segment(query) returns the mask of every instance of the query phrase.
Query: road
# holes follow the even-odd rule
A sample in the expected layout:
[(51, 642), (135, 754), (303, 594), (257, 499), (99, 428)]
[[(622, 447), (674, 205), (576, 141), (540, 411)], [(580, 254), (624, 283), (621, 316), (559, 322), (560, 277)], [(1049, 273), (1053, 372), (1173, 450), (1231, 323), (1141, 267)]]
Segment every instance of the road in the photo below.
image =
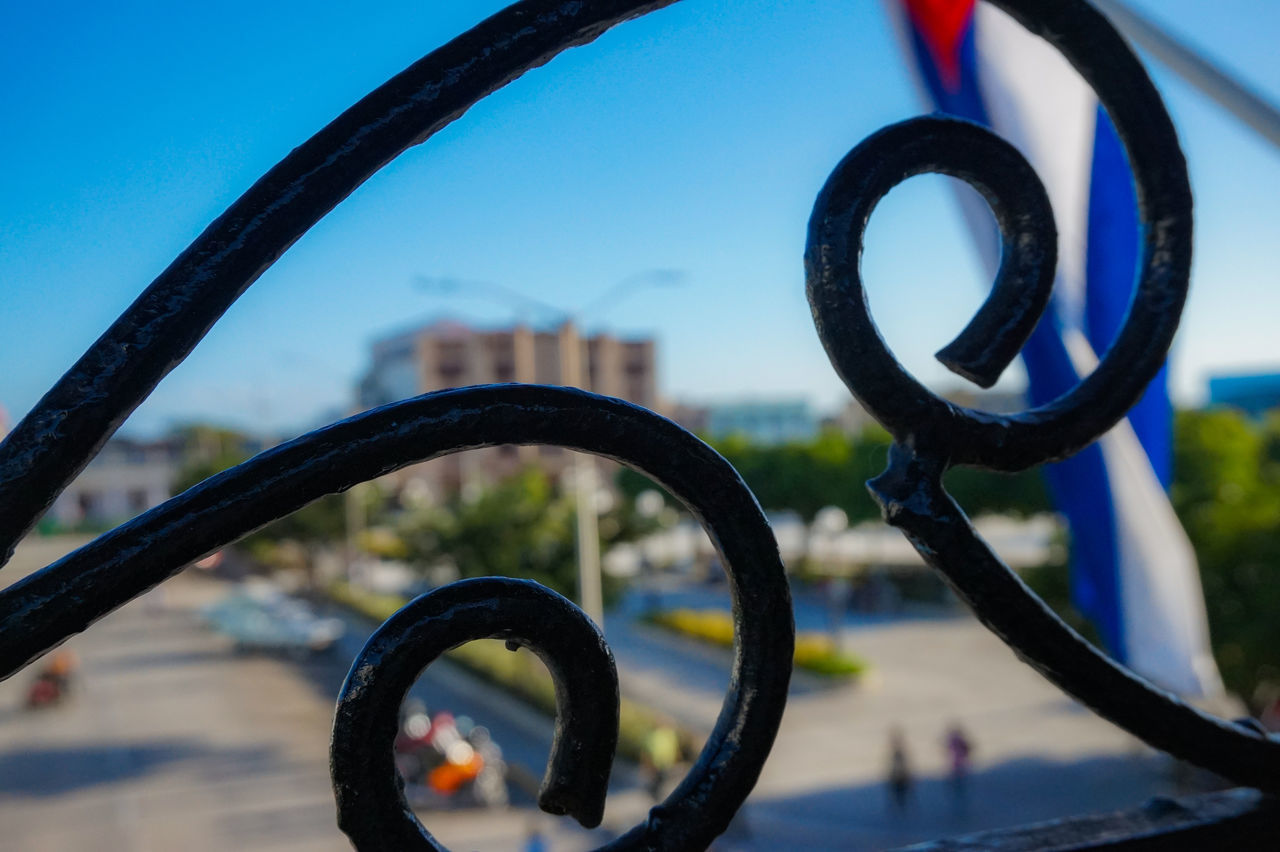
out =
[[(326, 760), (334, 697), (369, 624), (358, 625), (332, 657), (302, 662), (261, 655), (240, 655), (200, 623), (195, 611), (226, 591), (226, 585), (186, 574), (164, 585), (162, 598), (131, 603), (70, 642), (82, 659), (82, 687), (66, 705), (34, 714), (17, 709), (31, 676), (27, 671), (0, 685), (0, 852), (39, 850), (334, 850), (350, 848), (336, 827)], [(857, 685), (835, 685), (797, 674), (778, 740), (756, 790), (719, 849), (873, 849), (1071, 814), (1131, 806), (1171, 789), (1163, 761), (1058, 693), (970, 618), (954, 616), (849, 622), (844, 641), (875, 664), (876, 675)], [(687, 644), (616, 615), (606, 625), (624, 693), (662, 709), (695, 731), (711, 729), (728, 679), (728, 652)], [(506, 810), (441, 812), (423, 816), (433, 832), (454, 849), (520, 850), (533, 827), (545, 833), (555, 849), (589, 849), (641, 819), (649, 803), (626, 766), (616, 769), (603, 831), (589, 833), (531, 809), (527, 794)], [(429, 668), (418, 686), (430, 707), (447, 707), (489, 727), (511, 761), (539, 773), (552, 737), (550, 722), (470, 678), (437, 665)], [(883, 782), (889, 729), (896, 726), (906, 735), (916, 782), (909, 807), (901, 814), (886, 807)], [(942, 734), (951, 721), (963, 722), (976, 744), (975, 769), (963, 801), (946, 784)], [(55, 557), (51, 543), (24, 546), (6, 573), (11, 579)], [(686, 596), (710, 604), (726, 595), (722, 587)], [(821, 618), (801, 599), (800, 622)]]
[[(334, 697), (364, 636), (353, 630), (334, 654), (306, 661), (234, 652), (229, 641), (203, 627), (196, 610), (226, 592), (225, 584), (189, 572), (163, 585), (163, 593), (131, 603), (69, 642), (81, 661), (81, 683), (69, 702), (37, 713), (20, 709), (33, 669), (0, 684), (0, 852), (230, 850), (345, 850), (351, 846), (336, 828), (327, 761)], [(551, 723), (468, 677), (438, 665), (430, 668), (416, 687), (431, 707), (446, 707), (488, 726), (508, 759), (539, 776), (551, 741)], [(435, 836), (456, 849), (519, 850), (535, 826), (560, 849), (591, 849), (614, 835), (607, 829), (590, 832), (538, 812), (516, 786), (513, 807), (499, 811), (456, 810), (423, 816)], [(605, 825), (624, 830), (644, 812), (647, 800), (624, 765), (611, 793)], [(17, 577), (59, 555), (48, 546), (23, 547), (4, 573)]]
[[(795, 673), (783, 722), (760, 780), (723, 847), (734, 849), (882, 849), (977, 831), (1140, 805), (1154, 795), (1175, 793), (1168, 761), (1071, 700), (1014, 656), (1001, 641), (964, 612), (933, 608), (898, 617), (848, 615), (841, 634), (844, 645), (871, 661), (874, 673), (860, 684), (834, 684), (803, 672)], [(655, 629), (617, 615), (607, 621), (606, 634), (616, 656), (623, 692), (666, 709), (682, 722), (709, 729), (721, 703), (731, 656), (727, 650), (692, 647)], [(636, 592), (628, 603), (633, 611), (647, 604), (728, 608), (726, 587), (668, 585)], [(915, 782), (909, 806), (901, 813), (888, 807), (884, 777), (889, 760), (888, 737), (894, 727), (904, 734)], [(965, 799), (957, 799), (949, 782), (944, 736), (950, 724), (961, 723), (976, 747)], [(802, 629), (823, 629), (828, 619), (822, 601), (796, 595), (796, 620)]]

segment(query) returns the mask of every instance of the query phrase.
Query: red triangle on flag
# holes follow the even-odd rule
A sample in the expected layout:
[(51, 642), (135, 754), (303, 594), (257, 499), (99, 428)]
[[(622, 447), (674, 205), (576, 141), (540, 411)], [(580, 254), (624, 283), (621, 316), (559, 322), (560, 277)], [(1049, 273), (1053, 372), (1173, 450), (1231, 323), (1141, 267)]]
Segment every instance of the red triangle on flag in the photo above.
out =
[(929, 51), (943, 83), (950, 91), (957, 91), (960, 85), (960, 49), (973, 15), (975, 0), (903, 0), (912, 24), (919, 32)]

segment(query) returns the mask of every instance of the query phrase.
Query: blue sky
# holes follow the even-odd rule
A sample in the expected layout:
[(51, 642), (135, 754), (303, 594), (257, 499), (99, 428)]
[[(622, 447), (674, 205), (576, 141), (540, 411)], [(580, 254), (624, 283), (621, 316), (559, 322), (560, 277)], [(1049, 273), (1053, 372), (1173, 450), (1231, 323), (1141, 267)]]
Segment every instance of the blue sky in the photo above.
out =
[[(258, 281), (128, 423), (134, 431), (153, 432), (176, 420), (210, 419), (288, 432), (312, 425), (324, 410), (347, 405), (371, 338), (439, 313), (491, 324), (509, 321), (520, 311), (495, 299), (445, 297), (414, 286), (419, 275), (491, 281), (572, 311), (620, 282), (658, 268), (683, 271), (681, 287), (638, 290), (585, 322), (622, 333), (652, 333), (660, 340), (660, 388), (682, 399), (801, 394), (828, 408), (846, 396), (819, 346), (804, 299), (801, 260), (806, 222), (817, 190), (846, 150), (883, 125), (921, 112), (881, 4), (872, 0), (685, 0), (567, 53), (487, 99), (453, 125), (392, 163), (313, 229)], [(227, 1), (216, 9), (160, 2), (6, 4), (0, 11), (0, 110), (6, 118), (0, 149), (0, 282), (5, 298), (0, 320), (0, 403), (19, 418), (129, 302), (221, 211), (282, 156), (387, 77), (502, 6), (503, 2), (383, 3), (355, 12), (344, 3)], [(1174, 355), (1175, 393), (1194, 403), (1208, 371), (1280, 365), (1276, 333), (1280, 155), (1158, 66), (1152, 66), (1187, 149), (1197, 201), (1197, 245), (1192, 297)], [(893, 191), (872, 219), (864, 267), (878, 324), (903, 361), (928, 381), (957, 384), (930, 356), (966, 322), (987, 290), (943, 179), (926, 176)], [(1132, 0), (1274, 100), (1280, 100), (1279, 5), (1261, 0)]]

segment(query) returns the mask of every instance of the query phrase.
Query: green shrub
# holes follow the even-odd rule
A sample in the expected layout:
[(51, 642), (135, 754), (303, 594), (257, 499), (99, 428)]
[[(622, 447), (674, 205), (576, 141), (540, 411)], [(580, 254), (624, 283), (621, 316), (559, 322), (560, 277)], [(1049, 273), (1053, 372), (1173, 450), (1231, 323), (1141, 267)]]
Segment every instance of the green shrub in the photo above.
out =
[[(448, 660), (509, 693), (533, 708), (548, 715), (554, 715), (556, 707), (554, 684), (550, 675), (536, 655), (522, 648), (513, 653), (499, 640), (480, 640), (457, 647), (444, 654)], [(620, 706), (618, 754), (637, 762), (641, 759), (645, 741), (653, 729), (665, 723), (660, 712), (624, 697)], [(332, 600), (370, 619), (384, 621), (401, 608), (408, 600), (394, 595), (378, 595), (338, 581), (329, 587), (329, 595)], [(693, 754), (699, 745), (698, 738), (683, 729), (679, 732), (683, 754)]]
[[(797, 635), (794, 660), (796, 667), (825, 676), (840, 677), (859, 676), (871, 668), (866, 660), (838, 648), (828, 636), (820, 633), (802, 633)], [(732, 647), (734, 634), (731, 614), (721, 610), (676, 609), (650, 613), (645, 617), (648, 622), (683, 635), (723, 647)]]

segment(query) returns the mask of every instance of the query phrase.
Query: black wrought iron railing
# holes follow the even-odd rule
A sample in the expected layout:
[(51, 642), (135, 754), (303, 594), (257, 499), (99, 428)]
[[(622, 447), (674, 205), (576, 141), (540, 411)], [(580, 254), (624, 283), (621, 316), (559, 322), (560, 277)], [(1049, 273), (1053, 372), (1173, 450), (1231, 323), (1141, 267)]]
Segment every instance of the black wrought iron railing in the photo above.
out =
[[(874, 205), (893, 185), (917, 173), (942, 172), (969, 182), (986, 197), (1004, 234), (1004, 256), (990, 299), (940, 358), (960, 374), (990, 385), (1018, 352), (1047, 302), (1056, 264), (1055, 230), (1045, 194), (1031, 168), (1013, 148), (977, 125), (941, 118), (921, 118), (885, 129), (858, 146), (837, 167), (817, 201), (810, 225), (805, 267), (814, 321), (837, 373), (895, 439), (887, 471), (869, 484), (885, 513), (988, 626), (1043, 675), (1101, 715), (1150, 744), (1249, 789), (1186, 800), (1160, 800), (1136, 811), (936, 843), (932, 848), (1276, 848), (1280, 817), (1269, 796), (1280, 789), (1280, 743), (1253, 725), (1210, 718), (1113, 664), (1056, 617), (989, 549), (942, 486), (942, 474), (954, 464), (1013, 471), (1072, 455), (1123, 418), (1165, 359), (1186, 296), (1191, 252), (1191, 196), (1179, 143), (1158, 94), (1131, 49), (1085, 0), (990, 0), (1060, 51), (1094, 88), (1119, 132), (1136, 178), (1144, 243), (1132, 306), (1118, 338), (1089, 376), (1059, 400), (1016, 415), (994, 415), (962, 408), (936, 397), (906, 372), (884, 345), (869, 314), (857, 269), (863, 231)], [(654, 478), (684, 502), (711, 534), (730, 576), (737, 639), (732, 678), (717, 726), (687, 778), (642, 823), (609, 845), (616, 849), (703, 849), (725, 828), (752, 788), (770, 749), (786, 700), (794, 638), (789, 592), (776, 544), (754, 498), (730, 465), (688, 432), (645, 409), (574, 389), (497, 384), (439, 392), (378, 408), (310, 433), (207, 480), (0, 592), (0, 676), (7, 676), (198, 558), (311, 501), (415, 462), (470, 448), (508, 443), (556, 444), (613, 458)], [(4, 559), (125, 418), (193, 348), (233, 301), (301, 235), (384, 164), (434, 134), (483, 97), (560, 52), (676, 0), (523, 0), (429, 54), (349, 109), (269, 171), (164, 271), (0, 444), (0, 555)], [(598, 824), (617, 733), (618, 689), (612, 658), (598, 631), (574, 605), (530, 582), (494, 578), (457, 583), (416, 600), (382, 626), (354, 664), (338, 704), (331, 763), (340, 824), (360, 850), (440, 848), (404, 803), (390, 749), (400, 700), (419, 672), (444, 650), (471, 639), (493, 636), (538, 652), (556, 680), (557, 733), (539, 803), (547, 810)]]

